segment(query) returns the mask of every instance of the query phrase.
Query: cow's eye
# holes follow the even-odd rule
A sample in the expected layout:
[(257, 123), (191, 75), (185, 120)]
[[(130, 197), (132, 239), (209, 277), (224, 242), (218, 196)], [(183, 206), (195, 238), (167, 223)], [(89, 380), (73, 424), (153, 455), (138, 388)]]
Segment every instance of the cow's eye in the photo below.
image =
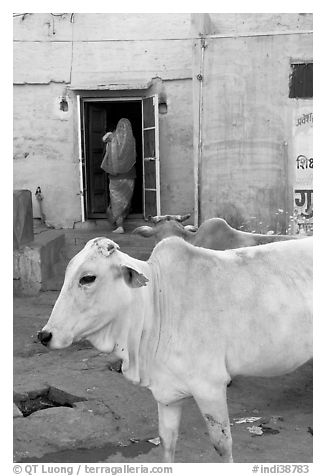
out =
[(96, 278), (96, 276), (92, 275), (87, 275), (80, 278), (79, 283), (81, 285), (85, 285), (90, 284), (94, 282)]

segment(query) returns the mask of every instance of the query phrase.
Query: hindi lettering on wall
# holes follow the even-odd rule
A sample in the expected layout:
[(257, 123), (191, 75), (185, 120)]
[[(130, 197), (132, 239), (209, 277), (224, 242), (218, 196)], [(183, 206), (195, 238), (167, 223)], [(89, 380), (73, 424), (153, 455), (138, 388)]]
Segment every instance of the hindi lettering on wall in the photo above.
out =
[(294, 123), (294, 137), (293, 144), (295, 167), (294, 189), (293, 190), (294, 203), (293, 216), (294, 233), (297, 234), (313, 235), (313, 113), (306, 107), (301, 106), (296, 112)]

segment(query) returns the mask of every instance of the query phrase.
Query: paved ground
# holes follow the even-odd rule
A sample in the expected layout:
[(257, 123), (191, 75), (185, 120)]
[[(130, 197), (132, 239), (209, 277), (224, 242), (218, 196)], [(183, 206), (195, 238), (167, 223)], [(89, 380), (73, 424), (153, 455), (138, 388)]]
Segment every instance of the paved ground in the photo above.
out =
[[(108, 356), (93, 349), (87, 344), (79, 344), (62, 351), (49, 351), (37, 342), (36, 333), (46, 323), (59, 291), (47, 291), (35, 297), (20, 297), (14, 299), (14, 399), (19, 400), (26, 398), (28, 392), (34, 391), (34, 396), (49, 389), (57, 401), (66, 402), (68, 393), (84, 401), (74, 402), (72, 407), (59, 407), (40, 410), (26, 417), (21, 416), (17, 410), (14, 419), (14, 460), (34, 462), (160, 462), (160, 447), (146, 441), (157, 436), (157, 418), (155, 402), (149, 391), (133, 385), (125, 380), (121, 374), (111, 369)], [(229, 408), (234, 444), (234, 458), (236, 462), (312, 462), (312, 363), (308, 364), (289, 375), (271, 379), (249, 378), (236, 378), (228, 391)], [(175, 462), (218, 462), (219, 458), (211, 447), (205, 426), (194, 402), (190, 399), (185, 404)], [(120, 244), (122, 250), (142, 259), (147, 257), (153, 244), (145, 239), (128, 235), (113, 238)], [(90, 237), (104, 235), (96, 230), (79, 232), (67, 231), (67, 258), (77, 252)], [(248, 428), (263, 423), (269, 429), (259, 436), (250, 433)], [(236, 419), (246, 417), (261, 417), (256, 423), (237, 423)]]

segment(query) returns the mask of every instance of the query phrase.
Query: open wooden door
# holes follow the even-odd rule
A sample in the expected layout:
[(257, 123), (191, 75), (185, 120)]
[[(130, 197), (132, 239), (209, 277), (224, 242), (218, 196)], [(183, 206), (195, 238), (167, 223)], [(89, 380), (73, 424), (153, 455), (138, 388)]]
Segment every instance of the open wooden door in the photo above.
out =
[(161, 214), (160, 197), (160, 173), (159, 150), (159, 127), (158, 104), (158, 96), (156, 95), (150, 97), (144, 98), (142, 102), (143, 138), (143, 205), (144, 217), (159, 215)]
[(86, 133), (86, 138), (87, 176), (87, 218), (104, 218), (108, 203), (108, 183), (107, 174), (104, 173), (100, 166), (102, 162), (104, 150), (104, 146), (102, 140), (103, 135), (106, 131), (106, 112), (104, 108), (93, 104), (86, 104), (86, 126), (88, 129)]

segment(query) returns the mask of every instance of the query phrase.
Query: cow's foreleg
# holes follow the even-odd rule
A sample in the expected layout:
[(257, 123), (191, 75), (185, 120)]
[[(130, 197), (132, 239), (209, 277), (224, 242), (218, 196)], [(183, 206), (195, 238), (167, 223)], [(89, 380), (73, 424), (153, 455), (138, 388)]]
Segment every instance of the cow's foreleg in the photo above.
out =
[(175, 449), (178, 433), (182, 410), (182, 401), (166, 405), (158, 402), (159, 429), (159, 433), (164, 452), (164, 462), (168, 462), (170, 463), (174, 461), (174, 457)]
[(194, 397), (197, 403), (206, 423), (211, 441), (215, 449), (225, 463), (233, 463), (232, 452), (232, 443), (226, 397), (226, 385), (223, 385), (223, 387), (208, 393), (208, 397), (202, 395)]

